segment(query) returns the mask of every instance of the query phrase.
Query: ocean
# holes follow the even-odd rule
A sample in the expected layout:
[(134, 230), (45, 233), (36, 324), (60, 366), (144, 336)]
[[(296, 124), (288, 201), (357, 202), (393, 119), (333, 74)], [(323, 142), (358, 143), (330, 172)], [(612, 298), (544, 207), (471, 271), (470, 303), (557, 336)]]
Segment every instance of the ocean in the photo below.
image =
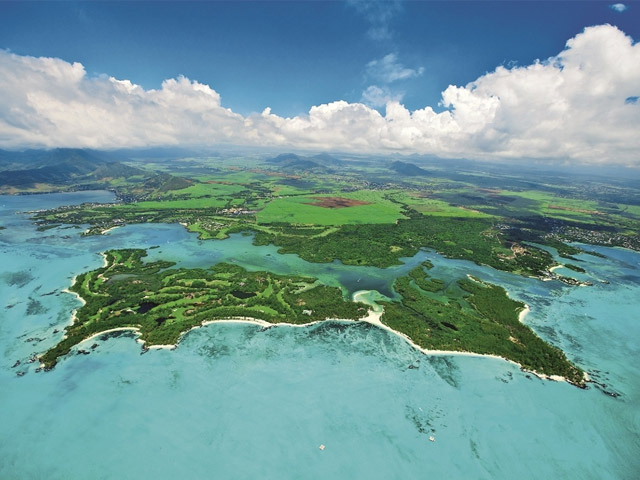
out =
[[(74, 193), (0, 197), (0, 268), (0, 479), (174, 479), (440, 478), (455, 479), (636, 479), (640, 473), (640, 370), (635, 362), (640, 356), (640, 254), (626, 249), (582, 246), (605, 256), (578, 255), (592, 287), (578, 287), (521, 277), (464, 261), (450, 260), (426, 249), (397, 267), (386, 269), (308, 263), (293, 255), (279, 255), (273, 246), (255, 247), (250, 236), (235, 235), (224, 241), (202, 241), (179, 225), (129, 225), (100, 236), (80, 237), (83, 228), (64, 226), (38, 232), (24, 212), (66, 204), (112, 201), (110, 192)], [(375, 290), (390, 297), (392, 280), (428, 258), (434, 265), (432, 275), (445, 278), (470, 274), (505, 287), (510, 295), (532, 307), (524, 321), (545, 339), (560, 347), (596, 381), (586, 391), (566, 383), (540, 379), (501, 359), (452, 355), (424, 355), (398, 336), (368, 324), (332, 321), (302, 328), (229, 323), (212, 324), (187, 333), (176, 350), (151, 350), (144, 354), (131, 332), (121, 332), (85, 342), (90, 355), (69, 354), (50, 372), (35, 372), (39, 362), (30, 360), (57, 342), (80, 301), (65, 291), (76, 274), (102, 266), (100, 252), (112, 248), (153, 246), (148, 258), (172, 260), (183, 266), (205, 266), (228, 260), (253, 270), (266, 269), (279, 273), (305, 273), (342, 288), (347, 296), (362, 290)]]

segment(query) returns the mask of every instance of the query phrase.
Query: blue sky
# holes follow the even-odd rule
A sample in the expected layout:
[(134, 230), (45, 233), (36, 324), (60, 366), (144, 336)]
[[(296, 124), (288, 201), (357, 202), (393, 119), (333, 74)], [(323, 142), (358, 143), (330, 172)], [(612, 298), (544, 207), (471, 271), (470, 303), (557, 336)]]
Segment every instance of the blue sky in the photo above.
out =
[[(158, 88), (163, 80), (181, 75), (211, 86), (222, 95), (224, 105), (241, 114), (260, 111), (269, 106), (276, 115), (291, 116), (307, 112), (311, 106), (341, 99), (351, 102), (362, 101), (362, 93), (371, 85), (386, 86), (391, 94), (402, 95), (404, 106), (414, 110), (429, 105), (437, 108), (441, 93), (449, 84), (464, 85), (501, 64), (525, 64), (557, 54), (568, 40), (587, 26), (604, 23), (616, 25), (635, 39), (640, 38), (640, 5), (620, 14), (609, 7), (610, 2), (382, 2), (237, 2), (80, 2), (12, 2), (0, 4), (0, 47), (21, 55), (49, 56), (83, 64), (89, 74), (105, 74), (134, 82), (146, 88)], [(397, 64), (423, 73), (386, 84), (368, 74), (367, 63), (394, 54)], [(381, 26), (388, 31), (387, 38), (372, 38), (370, 30)], [(368, 13), (364, 7), (368, 3), (375, 5)]]
[(445, 2), (348, 0), (344, 1), (230, 2), (0, 2), (0, 148), (67, 147), (110, 148), (183, 145), (212, 147), (227, 144), (303, 150), (412, 153), (491, 160), (605, 163), (640, 166), (640, 43), (640, 3), (585, 2), (457, 1)]

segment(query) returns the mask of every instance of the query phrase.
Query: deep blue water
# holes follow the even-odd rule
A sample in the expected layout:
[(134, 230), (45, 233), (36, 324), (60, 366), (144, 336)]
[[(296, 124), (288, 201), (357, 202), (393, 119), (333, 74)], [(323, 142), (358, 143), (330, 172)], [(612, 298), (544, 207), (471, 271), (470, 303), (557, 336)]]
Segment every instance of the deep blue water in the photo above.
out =
[[(0, 198), (0, 260), (0, 479), (274, 478), (400, 479), (413, 478), (482, 479), (636, 479), (640, 470), (640, 375), (636, 362), (640, 353), (640, 254), (627, 250), (590, 246), (607, 257), (579, 256), (593, 286), (583, 288), (519, 277), (467, 262), (448, 260), (427, 250), (391, 269), (309, 264), (292, 255), (277, 255), (275, 247), (253, 247), (249, 237), (235, 236), (227, 240), (201, 242), (178, 225), (143, 225), (122, 227), (102, 236), (80, 237), (80, 229), (61, 227), (38, 233), (25, 215), (17, 212), (85, 201), (107, 201), (113, 197), (107, 191)], [(605, 386), (582, 390), (567, 384), (536, 379), (503, 360), (457, 356), (427, 356), (413, 350), (403, 339), (369, 325), (334, 322), (303, 328), (280, 327), (264, 330), (254, 325), (214, 324), (188, 333), (175, 351), (153, 350), (143, 355), (131, 333), (99, 341), (90, 355), (69, 355), (50, 372), (35, 372), (37, 365), (28, 359), (57, 342), (79, 301), (62, 291), (76, 274), (101, 265), (100, 251), (121, 247), (154, 247), (149, 258), (166, 258), (187, 266), (205, 266), (220, 261), (234, 261), (248, 268), (310, 274), (350, 292), (369, 288), (388, 289), (393, 279), (428, 257), (435, 264), (433, 275), (451, 278), (469, 273), (506, 287), (512, 296), (529, 304), (532, 310), (525, 320), (545, 339), (555, 344)]]

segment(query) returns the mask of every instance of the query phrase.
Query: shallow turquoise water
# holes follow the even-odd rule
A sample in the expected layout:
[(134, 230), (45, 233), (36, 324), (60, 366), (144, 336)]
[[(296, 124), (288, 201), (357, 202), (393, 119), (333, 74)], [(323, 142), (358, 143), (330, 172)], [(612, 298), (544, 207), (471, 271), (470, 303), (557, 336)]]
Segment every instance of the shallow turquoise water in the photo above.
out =
[[(0, 198), (0, 248), (0, 479), (151, 478), (315, 478), (634, 479), (640, 470), (640, 374), (635, 362), (640, 352), (640, 254), (622, 249), (587, 247), (607, 255), (607, 259), (580, 255), (594, 286), (581, 288), (523, 278), (423, 251), (403, 266), (388, 270), (309, 264), (292, 255), (278, 256), (274, 247), (253, 247), (249, 237), (236, 236), (221, 242), (201, 242), (178, 225), (127, 226), (100, 237), (79, 237), (77, 229), (59, 228), (37, 233), (26, 217), (15, 212), (74, 202), (109, 200), (110, 193), (85, 192), (76, 194)], [(532, 309), (526, 320), (542, 337), (556, 344), (605, 386), (581, 390), (567, 384), (540, 380), (499, 359), (454, 356), (425, 356), (415, 351), (400, 338), (368, 325), (334, 322), (306, 328), (281, 327), (265, 329), (252, 325), (216, 324), (189, 332), (176, 350), (151, 351), (143, 355), (132, 334), (87, 342), (98, 345), (90, 355), (69, 355), (52, 371), (35, 373), (36, 364), (27, 360), (56, 342), (79, 301), (62, 291), (76, 273), (102, 265), (98, 252), (115, 247), (147, 247), (159, 245), (149, 256), (170, 259), (188, 267), (232, 260), (249, 268), (266, 267), (281, 273), (304, 271), (351, 292), (369, 288), (388, 289), (392, 279), (428, 257), (435, 265), (433, 275), (451, 278), (469, 273), (505, 286), (512, 296), (528, 303)]]

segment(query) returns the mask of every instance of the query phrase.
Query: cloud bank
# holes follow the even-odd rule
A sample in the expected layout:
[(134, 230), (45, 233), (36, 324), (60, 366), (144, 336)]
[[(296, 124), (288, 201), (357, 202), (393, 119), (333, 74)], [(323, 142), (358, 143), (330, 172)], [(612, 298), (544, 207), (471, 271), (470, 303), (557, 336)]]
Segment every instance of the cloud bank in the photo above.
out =
[[(307, 115), (286, 118), (273, 114), (269, 108), (259, 114), (243, 116), (223, 107), (220, 95), (209, 86), (181, 77), (164, 81), (160, 89), (147, 90), (128, 81), (105, 76), (90, 77), (80, 63), (70, 63), (60, 59), (20, 56), (0, 49), (0, 148), (51, 147), (76, 147), (107, 148), (183, 145), (202, 146), (225, 144), (347, 151), (364, 153), (395, 152), (484, 159), (541, 159), (640, 166), (640, 103), (628, 100), (640, 96), (640, 47), (621, 31), (609, 24), (588, 28), (568, 41), (564, 50), (554, 57), (525, 66), (511, 68), (499, 67), (464, 86), (449, 86), (442, 94), (443, 111), (437, 112), (431, 107), (410, 111), (383, 91), (369, 92), (374, 100), (387, 102), (384, 115), (364, 104), (339, 101), (312, 107)], [(389, 75), (416, 75), (408, 71), (389, 69)]]

